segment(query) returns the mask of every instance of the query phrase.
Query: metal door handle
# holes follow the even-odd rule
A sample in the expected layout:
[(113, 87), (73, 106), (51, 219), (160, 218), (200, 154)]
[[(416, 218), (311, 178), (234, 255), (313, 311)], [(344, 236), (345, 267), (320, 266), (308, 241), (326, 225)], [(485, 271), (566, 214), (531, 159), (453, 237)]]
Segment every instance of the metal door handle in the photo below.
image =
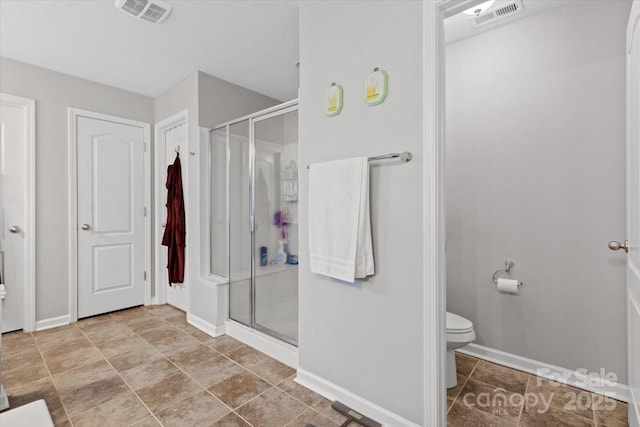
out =
[(626, 240), (622, 243), (621, 243), (617, 241), (610, 241), (608, 245), (609, 249), (616, 251), (617, 250), (623, 249), (625, 253), (628, 253), (629, 248), (628, 241)]
[(21, 227), (14, 225), (15, 226), (11, 226), (9, 229), (10, 232), (16, 234), (21, 232)]
[(90, 229), (90, 225), (85, 223), (85, 225), (84, 223), (81, 227), (82, 230), (88, 230)]

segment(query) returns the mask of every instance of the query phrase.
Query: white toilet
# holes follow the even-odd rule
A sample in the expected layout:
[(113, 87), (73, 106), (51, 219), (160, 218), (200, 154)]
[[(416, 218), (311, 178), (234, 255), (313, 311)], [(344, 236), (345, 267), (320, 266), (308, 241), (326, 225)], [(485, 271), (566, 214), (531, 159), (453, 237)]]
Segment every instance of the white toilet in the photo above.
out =
[(464, 347), (476, 339), (476, 335), (473, 327), (473, 323), (464, 317), (448, 312), (446, 314), (446, 333), (447, 347), (446, 374), (447, 388), (451, 388), (457, 386), (456, 363), (454, 350)]

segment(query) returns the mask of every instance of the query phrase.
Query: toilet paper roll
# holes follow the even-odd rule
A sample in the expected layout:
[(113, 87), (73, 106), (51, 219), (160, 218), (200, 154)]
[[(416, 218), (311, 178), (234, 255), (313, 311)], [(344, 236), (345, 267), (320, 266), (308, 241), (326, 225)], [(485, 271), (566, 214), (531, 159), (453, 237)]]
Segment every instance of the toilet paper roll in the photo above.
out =
[(513, 279), (498, 278), (497, 283), (497, 287), (499, 292), (513, 294), (518, 294), (519, 292), (518, 281)]

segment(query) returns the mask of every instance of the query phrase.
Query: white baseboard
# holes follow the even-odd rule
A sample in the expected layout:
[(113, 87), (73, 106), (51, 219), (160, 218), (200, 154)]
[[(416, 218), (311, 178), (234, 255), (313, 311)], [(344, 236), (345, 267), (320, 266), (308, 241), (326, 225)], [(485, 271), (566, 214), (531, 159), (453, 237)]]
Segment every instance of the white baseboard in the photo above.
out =
[(595, 393), (608, 396), (621, 401), (628, 402), (629, 396), (629, 390), (626, 384), (618, 383), (611, 385), (607, 384), (603, 381), (598, 384), (594, 379), (590, 379), (586, 374), (513, 354), (472, 343), (457, 351), (461, 353), (532, 374), (559, 382), (563, 382), (569, 385)]
[(196, 316), (188, 313), (186, 319), (188, 323), (213, 337), (217, 337), (224, 334), (225, 330), (224, 326), (216, 326), (208, 322), (203, 319)]
[(395, 427), (419, 427), (418, 425), (367, 400), (339, 386), (316, 375), (302, 369), (298, 369), (297, 376), (293, 381), (315, 392), (332, 401), (337, 400), (358, 412), (380, 423), (384, 426)]
[(66, 325), (70, 323), (70, 315), (61, 316), (47, 319), (40, 320), (36, 322), (36, 331), (40, 331), (57, 327)]
[(228, 319), (225, 323), (225, 328), (226, 334), (262, 352), (288, 366), (297, 369), (298, 365), (298, 351), (296, 347), (241, 324)]

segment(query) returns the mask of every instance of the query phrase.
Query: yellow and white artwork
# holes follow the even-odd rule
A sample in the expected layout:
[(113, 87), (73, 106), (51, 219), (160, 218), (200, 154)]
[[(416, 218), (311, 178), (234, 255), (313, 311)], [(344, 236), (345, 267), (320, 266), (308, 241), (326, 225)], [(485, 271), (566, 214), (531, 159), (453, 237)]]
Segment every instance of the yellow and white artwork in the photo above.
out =
[(374, 68), (374, 71), (365, 78), (365, 102), (371, 106), (381, 104), (385, 99), (387, 95), (388, 76), (386, 72), (378, 68)]
[(325, 92), (324, 97), (324, 108), (326, 116), (334, 116), (339, 115), (341, 111), (343, 106), (343, 90), (341, 86), (336, 84), (337, 83), (333, 83)]

